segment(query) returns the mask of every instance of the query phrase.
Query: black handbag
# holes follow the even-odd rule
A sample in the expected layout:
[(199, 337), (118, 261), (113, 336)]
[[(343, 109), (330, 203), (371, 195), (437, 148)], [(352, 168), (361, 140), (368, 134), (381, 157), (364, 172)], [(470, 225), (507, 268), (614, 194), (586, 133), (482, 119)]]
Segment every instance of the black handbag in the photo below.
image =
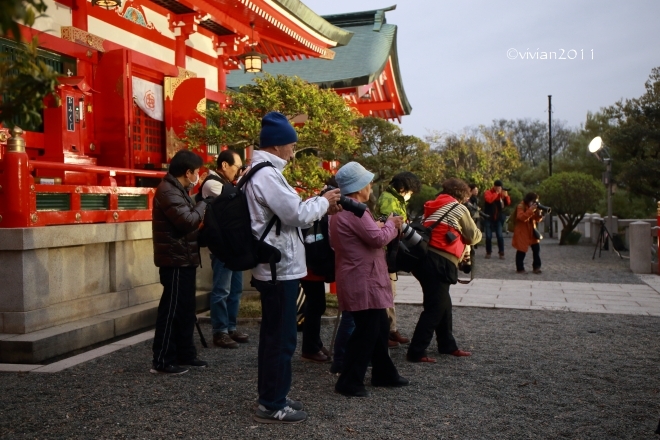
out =
[(456, 203), (435, 222), (431, 226), (427, 227), (421, 222), (414, 222), (408, 225), (412, 229), (423, 238), (415, 245), (411, 249), (400, 240), (396, 258), (396, 265), (397, 271), (411, 272), (414, 268), (420, 268), (426, 258), (428, 251), (428, 244), (430, 241), (432, 230), (439, 225), (442, 220), (455, 208), (460, 204)]

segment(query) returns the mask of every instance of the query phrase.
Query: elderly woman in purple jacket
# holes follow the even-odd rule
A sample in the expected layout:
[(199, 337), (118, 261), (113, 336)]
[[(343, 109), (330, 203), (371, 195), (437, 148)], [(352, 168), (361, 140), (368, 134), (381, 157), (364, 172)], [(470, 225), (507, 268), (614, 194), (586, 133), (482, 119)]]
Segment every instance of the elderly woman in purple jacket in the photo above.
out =
[[(337, 392), (346, 396), (365, 397), (369, 395), (364, 386), (364, 378), (370, 360), (372, 365), (371, 385), (391, 387), (408, 385), (409, 381), (400, 376), (389, 355), (388, 348), (389, 324), (386, 309), (393, 306), (391, 286), (383, 247), (397, 235), (402, 222), (401, 218), (390, 216), (384, 225), (374, 221), (368, 210), (361, 218), (346, 210), (330, 217), (330, 242), (335, 251), (336, 259), (336, 281), (339, 306), (342, 311), (350, 311), (355, 321), (355, 329), (347, 343), (343, 370), (335, 386)], [(342, 195), (363, 203), (368, 200), (374, 175), (356, 162), (349, 162), (335, 174)]]

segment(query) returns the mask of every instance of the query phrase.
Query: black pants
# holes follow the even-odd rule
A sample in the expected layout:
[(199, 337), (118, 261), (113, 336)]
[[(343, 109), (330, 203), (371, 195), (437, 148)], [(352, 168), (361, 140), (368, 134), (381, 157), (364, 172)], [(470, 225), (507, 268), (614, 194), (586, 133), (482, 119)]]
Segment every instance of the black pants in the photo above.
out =
[(193, 360), (197, 355), (193, 339), (194, 328), (196, 320), (196, 267), (161, 267), (159, 271), (160, 281), (164, 288), (158, 308), (156, 326), (153, 347), (153, 368), (164, 368), (165, 366)]
[[(540, 269), (541, 265), (540, 252), (540, 245), (541, 244), (537, 243), (530, 246), (532, 250), (533, 256), (533, 266), (533, 270)], [(517, 271), (521, 271), (525, 270), (524, 267), (524, 261), (526, 254), (525, 252), (517, 251), (516, 254), (516, 267)]]
[(454, 263), (430, 251), (421, 268), (412, 272), (420, 283), (423, 291), (423, 309), (413, 335), (408, 351), (408, 358), (417, 359), (424, 356), (435, 331), (438, 347), (438, 353), (447, 354), (459, 349), (452, 333), (452, 305), (449, 290), (451, 284), (455, 284), (457, 279), (457, 269)]
[(325, 289), (325, 283), (322, 281), (316, 281), (300, 280), (305, 293), (305, 303), (304, 318), (302, 336), (302, 353), (311, 355), (319, 352), (323, 346), (320, 336), (321, 323), (321, 319), (326, 310)]
[(355, 324), (355, 329), (348, 340), (343, 365), (343, 370), (335, 386), (336, 391), (347, 393), (353, 393), (364, 389), (364, 378), (370, 360), (372, 364), (372, 379), (381, 383), (392, 383), (400, 377), (389, 355), (388, 348), (389, 324), (386, 309), (368, 309), (360, 311), (351, 311)]

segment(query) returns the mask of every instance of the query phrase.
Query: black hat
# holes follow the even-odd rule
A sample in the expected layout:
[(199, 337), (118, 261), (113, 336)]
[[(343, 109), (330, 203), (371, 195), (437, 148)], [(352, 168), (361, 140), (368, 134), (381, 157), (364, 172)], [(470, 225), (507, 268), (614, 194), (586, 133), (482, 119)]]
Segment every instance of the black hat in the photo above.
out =
[(498, 179), (499, 180), (495, 180), (494, 185), (496, 187), (502, 187), (503, 185), (502, 181)]

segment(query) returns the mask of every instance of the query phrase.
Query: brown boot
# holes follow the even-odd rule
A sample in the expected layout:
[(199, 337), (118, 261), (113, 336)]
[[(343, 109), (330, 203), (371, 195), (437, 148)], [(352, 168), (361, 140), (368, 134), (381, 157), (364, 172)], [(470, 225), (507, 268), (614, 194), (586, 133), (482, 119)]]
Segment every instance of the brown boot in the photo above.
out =
[(504, 253), (500, 253), (499, 255), (499, 259), (504, 260), (505, 258)]
[(231, 348), (233, 349), (238, 348), (238, 343), (231, 338), (228, 333), (221, 332), (223, 333), (217, 333), (213, 335), (213, 345), (223, 348)]
[(407, 344), (411, 341), (407, 338), (403, 336), (398, 332), (400, 331), (393, 331), (395, 332), (390, 332), (389, 336), (389, 340), (398, 342), (399, 343), (403, 345)]
[(400, 347), (400, 343), (396, 341), (394, 341), (390, 339), (389, 341), (388, 339), (388, 347), (389, 349), (394, 348), (398, 348)]
[(302, 360), (314, 362), (318, 363), (322, 363), (329, 362), (331, 359), (327, 356), (321, 351), (318, 352), (313, 354), (308, 354), (304, 353), (303, 352), (301, 356)]
[(233, 340), (239, 343), (247, 343), (249, 339), (249, 335), (245, 333), (243, 333), (237, 330), (235, 330), (229, 332), (229, 337)]

